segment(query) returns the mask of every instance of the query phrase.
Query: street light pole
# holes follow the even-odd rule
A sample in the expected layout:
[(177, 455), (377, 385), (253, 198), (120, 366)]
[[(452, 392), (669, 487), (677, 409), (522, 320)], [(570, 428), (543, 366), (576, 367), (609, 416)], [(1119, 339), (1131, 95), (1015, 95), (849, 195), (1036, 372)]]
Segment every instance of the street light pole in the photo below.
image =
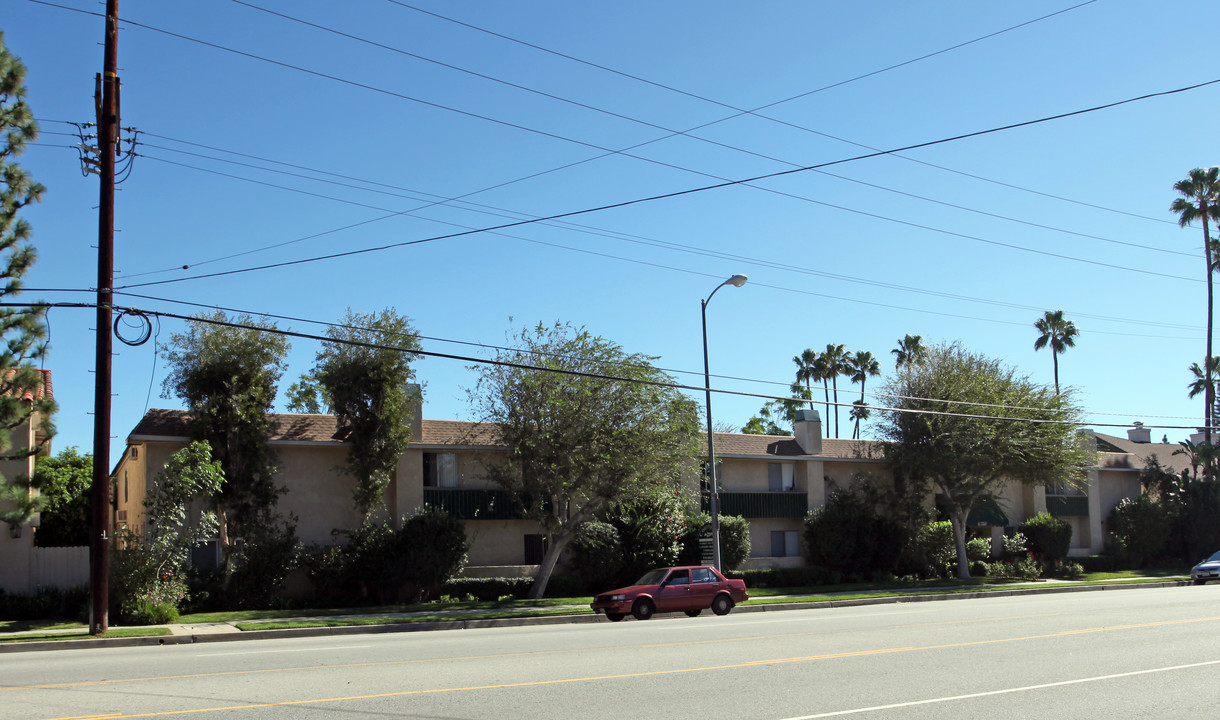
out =
[(736, 274), (716, 287), (706, 299), (701, 301), (703, 349), (705, 372), (705, 406), (707, 427), (708, 471), (710, 494), (710, 506), (713, 552), (713, 564), (718, 571), (722, 571), (719, 519), (719, 490), (718, 479), (715, 467), (715, 459), (711, 399), (710, 372), (707, 333), (706, 308), (711, 299), (720, 288), (729, 285), (741, 288), (748, 280), (746, 275)]

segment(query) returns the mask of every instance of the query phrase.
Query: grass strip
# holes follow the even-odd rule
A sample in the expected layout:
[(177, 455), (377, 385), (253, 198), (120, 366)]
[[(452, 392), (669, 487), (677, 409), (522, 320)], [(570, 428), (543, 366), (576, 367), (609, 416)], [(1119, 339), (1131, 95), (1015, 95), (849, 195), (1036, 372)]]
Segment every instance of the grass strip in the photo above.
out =
[(79, 633), (53, 633), (0, 637), (0, 643), (18, 643), (72, 640), (105, 639), (114, 638), (164, 636), (172, 634), (168, 628), (154, 627), (150, 628), (118, 628), (96, 635), (90, 635), (87, 630)]

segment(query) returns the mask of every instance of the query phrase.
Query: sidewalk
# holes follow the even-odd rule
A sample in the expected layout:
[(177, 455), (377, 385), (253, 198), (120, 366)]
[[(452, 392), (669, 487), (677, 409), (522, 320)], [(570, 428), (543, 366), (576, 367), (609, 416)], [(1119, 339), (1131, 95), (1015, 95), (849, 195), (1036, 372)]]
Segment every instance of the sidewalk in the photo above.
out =
[[(236, 622), (188, 623), (146, 627), (168, 629), (171, 634), (121, 638), (78, 638), (10, 643), (0, 642), (0, 653), (48, 650), (169, 645), (208, 642), (446, 630), (536, 625), (608, 622), (603, 616), (592, 613), (491, 619), (467, 619), (462, 616), (486, 611), (461, 609), (445, 611), (433, 611), (278, 618), (267, 622), (321, 622), (361, 618), (396, 618), (443, 615), (447, 619), (417, 622), (241, 631)], [(1068, 581), (1049, 580), (1011, 585), (1001, 589), (936, 593), (951, 588), (926, 588), (932, 593), (917, 595), (898, 595), (876, 598), (851, 597), (876, 591), (848, 591), (836, 594), (837, 599), (807, 602), (766, 602), (793, 596), (774, 596), (737, 606), (733, 613), (771, 612), (806, 609), (852, 607), (870, 605), (1006, 597), (1051, 593), (1182, 587), (1191, 585), (1190, 580), (1165, 580), (1154, 582), (1140, 582), (1135, 579), (1097, 585), (1086, 585)], [(0, 640), (30, 636), (81, 634), (82, 628), (27, 631), (0, 634)]]

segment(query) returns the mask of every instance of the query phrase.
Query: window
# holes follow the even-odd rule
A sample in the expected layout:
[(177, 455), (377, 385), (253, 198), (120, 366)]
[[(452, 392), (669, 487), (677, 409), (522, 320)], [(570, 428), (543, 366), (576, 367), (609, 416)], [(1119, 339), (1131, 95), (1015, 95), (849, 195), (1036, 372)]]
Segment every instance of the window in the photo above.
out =
[(672, 572), (667, 581), (667, 585), (689, 585), (691, 581), (689, 570), (676, 570)]
[(1084, 496), (1086, 493), (1082, 490), (1066, 482), (1051, 483), (1046, 486), (1046, 495), (1059, 496)]
[(718, 582), (718, 579), (710, 569), (706, 568), (694, 568), (692, 571), (692, 582), (697, 584)]
[(799, 548), (798, 533), (795, 531), (771, 531), (771, 557), (795, 557), (800, 555)]
[(546, 550), (547, 543), (544, 535), (538, 534), (528, 534), (524, 536), (524, 564), (529, 565), (537, 565), (541, 564)]
[(458, 486), (457, 457), (455, 453), (423, 453), (423, 483), (425, 487), (455, 488)]
[(769, 489), (772, 492), (781, 492), (792, 491), (794, 488), (794, 467), (793, 463), (784, 463), (772, 462), (768, 463)]

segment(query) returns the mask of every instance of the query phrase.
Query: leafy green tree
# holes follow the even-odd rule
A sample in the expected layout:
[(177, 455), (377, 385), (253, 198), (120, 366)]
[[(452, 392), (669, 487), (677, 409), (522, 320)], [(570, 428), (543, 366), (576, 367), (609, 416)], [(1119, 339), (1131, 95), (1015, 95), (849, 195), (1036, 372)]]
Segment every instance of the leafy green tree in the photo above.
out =
[(42, 505), (40, 525), (35, 536), (35, 544), (41, 547), (87, 546), (90, 515), (90, 494), (93, 478), (93, 463), (91, 454), (81, 454), (76, 447), (68, 447), (53, 457), (41, 456), (36, 459), (33, 486), (38, 489)]
[(1216, 394), (1212, 378), (1214, 370), (1206, 360), (1213, 357), (1213, 274), (1216, 269), (1215, 249), (1210, 235), (1209, 220), (1220, 218), (1220, 168), (1212, 167), (1207, 169), (1195, 168), (1190, 171), (1187, 178), (1175, 183), (1174, 188), (1181, 196), (1173, 201), (1169, 211), (1177, 215), (1180, 227), (1184, 227), (1196, 221), (1202, 225), (1204, 240), (1205, 273), (1207, 290), (1205, 368), (1205, 427), (1210, 429), (1213, 425)]
[(410, 365), (420, 347), (417, 334), (411, 327), (409, 319), (390, 309), (370, 314), (355, 313), (349, 308), (342, 323), (327, 329), (329, 339), (317, 355), (315, 376), (338, 420), (339, 430), (349, 447), (346, 469), (355, 479), (354, 501), (357, 509), (367, 520), (375, 509), (384, 505), (384, 493), (393, 478), (396, 467), (411, 438), (410, 420), (415, 399), (407, 385), (415, 375)]
[(1049, 346), (1052, 352), (1054, 372), (1054, 379), (1056, 392), (1060, 392), (1057, 356), (1063, 353), (1067, 348), (1075, 346), (1075, 338), (1080, 334), (1073, 322), (1064, 318), (1063, 310), (1045, 311), (1043, 317), (1034, 322), (1034, 326), (1040, 333), (1034, 344), (1034, 349), (1038, 350)]
[(624, 351), (619, 345), (564, 323), (523, 330), (514, 337), (514, 348), (497, 353), (496, 363), (483, 366), (477, 387), (471, 392), (471, 402), (482, 419), (495, 424), (508, 456), (488, 463), (488, 476), (513, 494), (527, 517), (540, 523), (549, 541), (538, 574), (529, 592), (532, 598), (542, 597), (558, 558), (583, 524), (612, 503), (660, 489), (680, 490), (699, 453), (699, 423), (696, 405), (674, 388), (672, 378), (652, 365), (653, 358)]
[(890, 352), (895, 356), (895, 370), (909, 364), (918, 364), (924, 362), (927, 356), (927, 348), (922, 343), (922, 336), (908, 334), (898, 341), (898, 346)]
[(289, 386), (285, 393), (287, 411), (293, 413), (318, 414), (331, 414), (331, 402), (324, 389), (319, 383), (316, 371), (311, 370)]
[[(32, 306), (22, 307), (14, 303), (23, 288), (22, 279), (36, 260), (36, 253), (29, 241), (31, 233), (29, 224), (17, 215), (23, 208), (40, 200), (45, 188), (33, 180), (14, 159), (24, 151), (27, 143), (38, 139), (38, 130), (32, 111), (26, 102), (25, 67), (19, 58), (9, 52), (0, 33), (0, 257), (0, 297), (7, 306), (0, 307), (0, 461), (26, 459), (40, 451), (40, 444), (30, 447), (14, 441), (13, 431), (30, 423), (37, 425), (37, 434), (44, 442), (54, 434), (51, 418), (57, 406), (44, 391), (42, 374), (35, 368), (35, 363), (46, 355), (45, 309)], [(0, 521), (17, 526), (25, 524), (40, 505), (30, 488), (31, 477), (0, 477), (0, 507), (10, 507), (0, 512)]]
[(899, 398), (894, 409), (885, 411), (878, 428), (891, 467), (902, 476), (932, 483), (941, 493), (955, 534), (959, 577), (970, 577), (965, 542), (966, 520), (976, 500), (997, 494), (1007, 482), (1016, 481), (1032, 485), (1080, 481), (1092, 458), (1075, 427), (1081, 412), (1071, 401), (1071, 393), (1055, 393), (1052, 388), (1034, 383), (998, 361), (967, 351), (957, 344), (932, 347), (925, 364), (903, 366), (889, 383), (886, 392)]
[(846, 363), (851, 382), (861, 384), (861, 397), (858, 403), (853, 403), (851, 419), (856, 423), (852, 438), (857, 440), (860, 436), (860, 422), (868, 418), (870, 414), (865, 399), (865, 384), (868, 377), (875, 377), (880, 375), (880, 368), (879, 363), (869, 351), (861, 351), (847, 355)]
[(228, 566), (235, 537), (256, 533), (274, 521), (274, 507), (282, 490), (275, 485), (276, 457), (269, 445), (270, 415), (289, 346), (285, 336), (274, 333), (275, 324), (243, 315), (231, 321), (220, 310), (191, 319), (185, 333), (174, 333), (163, 353), (170, 370), (163, 384), (163, 397), (177, 396), (189, 407), (191, 437), (207, 442), (224, 471), (225, 480), (217, 506), (221, 524), (220, 539)]
[(120, 548), (114, 550), (113, 577), (121, 611), (131, 621), (148, 623), (165, 622), (176, 616), (178, 603), (186, 597), (185, 569), (189, 561), (191, 549), (213, 537), (220, 526), (215, 511), (203, 509), (193, 521), (189, 515), (191, 504), (200, 500), (209, 505), (220, 491), (225, 479), (220, 463), (214, 460), (208, 443), (195, 441), (172, 455), (147, 489), (144, 501), (146, 528), (144, 534), (125, 530)]

